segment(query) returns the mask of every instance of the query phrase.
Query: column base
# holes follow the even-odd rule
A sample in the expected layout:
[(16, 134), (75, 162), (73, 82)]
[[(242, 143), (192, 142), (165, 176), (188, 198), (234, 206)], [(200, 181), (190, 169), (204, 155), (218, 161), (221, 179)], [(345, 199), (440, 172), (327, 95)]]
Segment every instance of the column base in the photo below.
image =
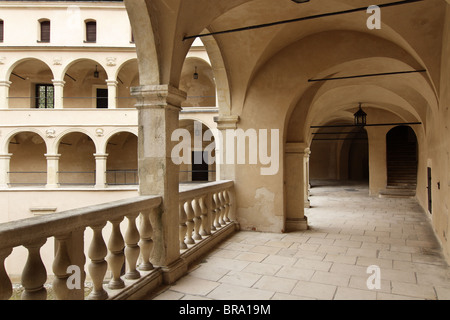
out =
[(303, 218), (287, 218), (286, 221), (286, 231), (288, 232), (299, 231), (303, 231), (308, 230), (308, 228), (307, 217), (306, 216)]

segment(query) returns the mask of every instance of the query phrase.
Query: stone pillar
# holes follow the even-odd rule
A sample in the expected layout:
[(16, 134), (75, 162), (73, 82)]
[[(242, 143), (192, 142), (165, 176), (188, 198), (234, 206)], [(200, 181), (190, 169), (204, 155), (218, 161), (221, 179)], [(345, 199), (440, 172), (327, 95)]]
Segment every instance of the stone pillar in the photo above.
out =
[(64, 104), (63, 99), (64, 93), (64, 89), (65, 81), (59, 80), (52, 80), (54, 88), (54, 108), (57, 109), (63, 109)]
[(45, 156), (47, 160), (47, 182), (46, 187), (49, 188), (55, 188), (59, 187), (59, 160), (61, 156), (60, 154), (50, 155), (52, 154), (46, 154)]
[(96, 162), (96, 182), (95, 187), (99, 189), (102, 189), (106, 187), (106, 170), (107, 160), (108, 154), (94, 154), (94, 155)]
[(12, 156), (12, 154), (3, 154), (5, 155), (0, 155), (0, 189), (3, 189), (8, 188), (9, 180), (9, 175), (8, 173), (10, 169), (10, 160)]
[(182, 264), (180, 259), (179, 232), (179, 166), (172, 161), (171, 154), (178, 141), (171, 141), (172, 134), (179, 126), (179, 114), (181, 110), (181, 104), (186, 98), (186, 94), (169, 85), (150, 85), (132, 88), (131, 93), (137, 100), (139, 136), (139, 191), (141, 195), (162, 195), (162, 204), (157, 212), (153, 214), (151, 218), (154, 231), (154, 247), (151, 261), (153, 265), (163, 267), (165, 281), (170, 283), (183, 274), (186, 270), (178, 270), (186, 266)]
[(216, 157), (217, 167), (216, 180), (231, 180), (235, 181), (235, 163), (227, 163), (227, 140), (226, 141), (227, 133), (226, 135), (227, 130), (236, 130), (239, 120), (239, 116), (235, 116), (223, 116), (215, 117), (214, 120), (217, 124), (217, 128), (218, 130), (217, 135), (220, 141), (216, 141)]
[(8, 99), (9, 95), (9, 89), (12, 82), (3, 80), (1, 81), (0, 82), (0, 109), (8, 109), (9, 107), (9, 103)]
[(309, 148), (304, 149), (304, 161), (303, 165), (304, 173), (304, 202), (305, 208), (310, 208), (310, 204), (309, 195), (310, 187), (309, 168), (309, 164), (310, 156), (311, 152)]
[(118, 82), (114, 80), (106, 80), (107, 85), (108, 89), (108, 109), (116, 109), (117, 107), (117, 88)]
[(289, 232), (294, 231), (306, 230), (308, 228), (307, 219), (304, 214), (305, 200), (305, 172), (304, 168), (305, 164), (305, 153), (306, 146), (302, 143), (287, 143), (285, 147), (285, 188), (286, 210), (286, 216), (285, 231)]

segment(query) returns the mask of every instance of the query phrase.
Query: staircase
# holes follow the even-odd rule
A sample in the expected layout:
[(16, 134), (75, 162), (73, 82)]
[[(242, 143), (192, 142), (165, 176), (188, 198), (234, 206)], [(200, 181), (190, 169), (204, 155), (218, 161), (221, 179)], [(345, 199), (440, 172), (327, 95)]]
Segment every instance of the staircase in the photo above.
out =
[(394, 143), (390, 143), (387, 148), (387, 173), (388, 177), (387, 186), (385, 190), (380, 191), (380, 197), (395, 197), (410, 198), (415, 197), (416, 193), (417, 179), (417, 146), (416, 142), (398, 142)]

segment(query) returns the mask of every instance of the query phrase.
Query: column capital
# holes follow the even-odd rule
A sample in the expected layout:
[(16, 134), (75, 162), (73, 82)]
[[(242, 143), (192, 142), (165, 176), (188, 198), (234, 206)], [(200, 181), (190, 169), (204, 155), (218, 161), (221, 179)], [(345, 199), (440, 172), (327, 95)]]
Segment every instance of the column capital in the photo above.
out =
[(221, 130), (232, 129), (236, 129), (237, 127), (238, 122), (240, 121), (240, 117), (236, 115), (221, 115), (217, 117), (214, 117), (214, 120), (217, 124), (218, 129)]
[(61, 154), (47, 154), (43, 155), (45, 156), (47, 160), (59, 160), (61, 156)]
[(7, 87), (9, 88), (12, 83), (11, 81), (5, 80), (0, 80), (0, 86)]
[(118, 81), (114, 80), (107, 80), (105, 81), (108, 86), (116, 86), (118, 85)]
[(181, 110), (181, 106), (182, 102), (186, 100), (188, 94), (170, 85), (144, 85), (146, 86), (135, 87), (131, 88), (131, 95), (139, 99), (135, 107), (139, 109), (150, 108), (165, 108), (174, 107)]
[(108, 159), (106, 158), (110, 155), (108, 154), (94, 154), (95, 159), (97, 160)]
[(64, 87), (64, 86), (66, 82), (62, 80), (59, 80), (53, 79), (52, 82), (54, 86)]
[(8, 159), (6, 160), (12, 159), (10, 158), (14, 155), (12, 154), (0, 154), (0, 159)]

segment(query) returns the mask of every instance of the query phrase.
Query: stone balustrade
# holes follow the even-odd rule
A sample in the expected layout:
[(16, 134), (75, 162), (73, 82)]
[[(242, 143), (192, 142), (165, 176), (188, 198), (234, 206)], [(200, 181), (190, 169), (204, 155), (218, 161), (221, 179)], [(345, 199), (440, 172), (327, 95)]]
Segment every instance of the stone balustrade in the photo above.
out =
[(179, 231), (180, 249), (182, 252), (198, 242), (224, 227), (232, 221), (230, 217), (232, 206), (232, 191), (234, 184), (231, 180), (227, 182), (209, 183), (203, 187), (193, 188), (187, 191), (180, 193), (179, 204)]
[[(158, 196), (142, 196), (134, 198), (22, 220), (0, 224), (0, 300), (10, 299), (13, 293), (13, 285), (5, 267), (5, 261), (10, 255), (14, 248), (22, 246), (29, 251), (21, 276), (23, 289), (22, 300), (47, 300), (48, 273), (42, 260), (41, 248), (52, 237), (55, 242), (55, 252), (52, 265), (53, 279), (51, 285), (56, 299), (65, 300), (83, 300), (127, 299), (134, 296), (136, 291), (148, 290), (149, 286), (155, 288), (169, 277), (163, 278), (164, 266), (153, 266), (151, 260), (153, 249), (157, 246), (163, 247), (165, 243), (154, 242), (153, 235), (155, 226), (151, 223), (160, 212), (162, 198)], [(205, 254), (226, 237), (237, 229), (237, 224), (233, 222), (232, 213), (234, 194), (234, 183), (230, 181), (208, 183), (179, 190), (179, 216), (180, 260), (185, 269), (200, 256)], [(85, 298), (85, 264), (92, 287), (90, 294)], [(79, 286), (75, 277), (77, 268), (80, 272)], [(86, 232), (90, 228), (90, 237), (86, 237)], [(104, 234), (110, 238), (105, 242)]]

